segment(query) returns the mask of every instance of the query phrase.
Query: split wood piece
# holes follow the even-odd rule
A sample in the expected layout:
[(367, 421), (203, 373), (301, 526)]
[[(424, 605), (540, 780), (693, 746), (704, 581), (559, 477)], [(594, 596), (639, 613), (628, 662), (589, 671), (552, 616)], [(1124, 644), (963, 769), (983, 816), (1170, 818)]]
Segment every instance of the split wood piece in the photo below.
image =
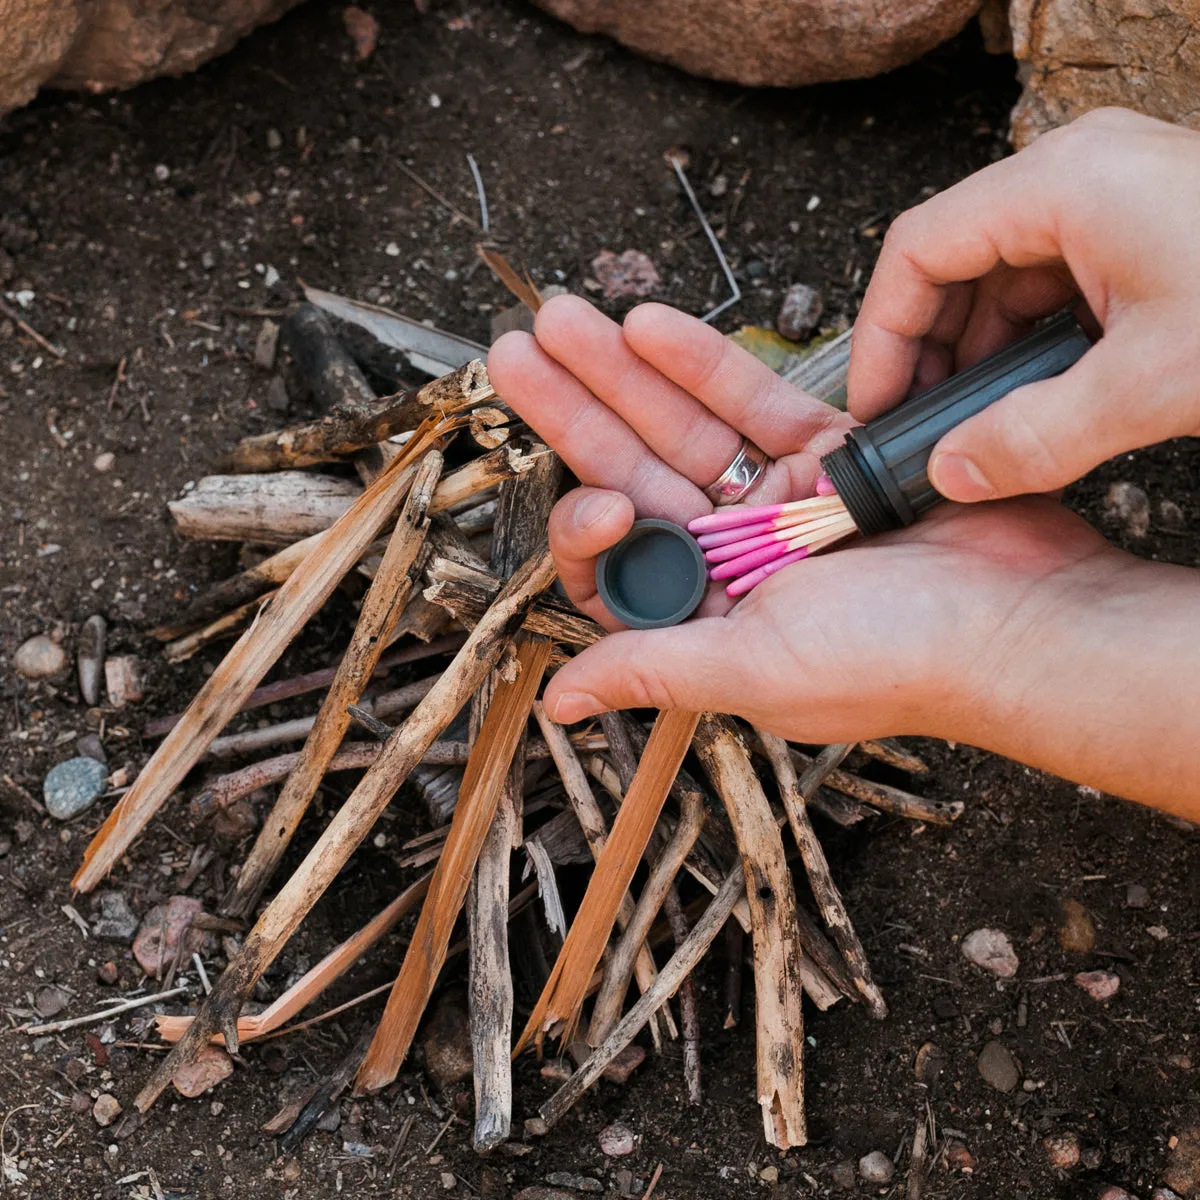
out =
[(779, 829), (741, 736), (727, 719), (706, 715), (697, 732), (696, 747), (700, 760), (726, 808), (740, 848), (753, 924), (758, 1096), (768, 1143), (783, 1150), (806, 1143), (803, 1091), (804, 1084), (801, 949), (796, 915), (797, 904)]
[[(830, 772), (825, 781), (827, 786), (889, 814), (934, 824), (947, 825), (958, 819), (966, 808), (963, 802), (929, 800), (890, 786), (863, 779), (839, 769)], [(790, 755), (800, 769), (807, 769), (814, 761), (811, 756), (793, 748)]]
[(828, 747), (819, 754), (802, 781), (798, 778), (785, 740), (764, 731), (756, 730), (758, 737), (774, 771), (792, 832), (800, 851), (816, 901), (834, 942), (841, 952), (856, 988), (866, 1002), (871, 1015), (877, 1019), (885, 1019), (889, 1012), (883, 995), (873, 979), (866, 955), (829, 868), (828, 863), (807, 811), (807, 801), (822, 781), (846, 756), (852, 747), (848, 743)]
[(400, 501), (409, 481), (408, 457), (417, 458), (439, 440), (434, 430), (427, 430), (415, 438), (407, 454), (392, 463), (328, 532), (319, 546), (281, 589), (274, 602), (239, 640), (199, 691), (181, 721), (171, 730), (85, 850), (83, 863), (71, 884), (78, 891), (90, 891), (109, 873), (147, 822), (167, 800), (303, 626), (318, 611)]
[(930, 767), (921, 758), (890, 737), (859, 742), (856, 747), (868, 756), (907, 773), (917, 775), (925, 775), (929, 773)]
[[(511, 851), (523, 842), (523, 812), (527, 711), (510, 756), (495, 815), (480, 847), (473, 880), (466, 898), (469, 936), (468, 1001), (475, 1100), (474, 1149), (486, 1154), (508, 1140), (511, 1130), (512, 1106), (511, 1048), (514, 997), (508, 941), (508, 909)], [(499, 490), (490, 565), (501, 579), (508, 579), (544, 536), (562, 477), (561, 460), (550, 452), (534, 460), (531, 469), (502, 483)], [(500, 672), (495, 669), (474, 700), (473, 721), (482, 734), (492, 702), (502, 685)], [(549, 643), (539, 635), (521, 634), (521, 639), (546, 651), (548, 662)]]
[[(700, 1048), (701, 1033), (698, 1003), (693, 975), (689, 972), (678, 989), (681, 1017), (683, 1061), (683, 1073), (690, 1105), (700, 1105), (703, 1099)], [(689, 932), (688, 921), (675, 886), (670, 885), (663, 906), (677, 952), (684, 945)]]
[[(311, 715), (216, 738), (208, 748), (205, 757), (218, 759), (235, 757), (257, 752), (268, 747), (306, 738), (313, 727), (316, 717)], [(414, 707), (425, 697), (437, 682), (438, 676), (431, 676), (361, 702), (360, 708), (380, 718), (391, 717)]]
[[(488, 573), (478, 571), (436, 555), (427, 566), (426, 575), (433, 581), (423, 594), (426, 599), (451, 611), (459, 622), (468, 628), (472, 627), (483, 615), (499, 588), (499, 581)], [(582, 647), (593, 644), (605, 635), (602, 627), (567, 604), (546, 597), (533, 605), (527, 615), (525, 629), (565, 644)]]
[[(431, 875), (426, 875), (407, 888), (360, 930), (336, 947), (273, 1002), (257, 1014), (237, 1018), (238, 1040), (243, 1043), (259, 1039), (279, 1028), (306, 1007), (361, 958), (423, 900), (427, 892)], [(171, 1043), (179, 1041), (195, 1019), (189, 1015), (161, 1015), (154, 1018), (159, 1036)], [(218, 1032), (210, 1040), (223, 1044), (223, 1036)]]
[(538, 1111), (549, 1127), (556, 1124), (596, 1080), (619, 1053), (629, 1045), (654, 1012), (667, 1002), (699, 962), (728, 919), (735, 903), (745, 893), (745, 877), (740, 863), (731, 870), (683, 943), (660, 971), (652, 988), (643, 994), (605, 1040), (550, 1099)]
[[(364, 375), (337, 335), (326, 315), (310, 303), (303, 303), (282, 323), (278, 342), (286, 361), (294, 365), (293, 379), (326, 411), (343, 411), (350, 415), (366, 415), (377, 407), (377, 397)], [(395, 454), (395, 448), (371, 445), (362, 449), (356, 457), (355, 466), (361, 478), (368, 483), (381, 472)]]
[[(570, 736), (563, 727), (549, 718), (539, 702), (534, 709), (534, 714), (556, 767), (573, 812), (594, 860), (598, 864), (609, 836), (607, 822), (591, 788)], [(637, 953), (634, 964), (635, 976), (640, 990), (645, 993), (655, 981), (657, 970), (650, 948), (643, 944)], [(635, 916), (635, 902), (627, 890), (617, 907), (617, 924), (624, 933)], [(662, 1043), (656, 1013), (650, 1023), (656, 1046)], [(668, 1037), (677, 1036), (672, 1022), (666, 1022)], [(610, 790), (619, 803), (623, 798), (623, 788), (614, 792)]]
[(847, 330), (804, 358), (794, 358), (781, 372), (782, 377), (809, 394), (836, 407), (845, 408), (845, 391), (850, 351), (852, 330)]
[(431, 448), (421, 461), (391, 536), (379, 570), (362, 603), (355, 629), (297, 762), (260, 831), (231, 892), (222, 902), (221, 911), (228, 916), (245, 917), (253, 911), (266, 885), (290, 843), (350, 725), (349, 706), (357, 703), (374, 673), (411, 590), (428, 523), (427, 510), (444, 462), (442, 452)]
[(465, 772), (449, 835), (410, 944), (371, 1046), (355, 1080), (357, 1092), (377, 1091), (394, 1080), (404, 1060), (445, 959), (451, 935), (487, 832), (493, 821), (518, 740), (524, 730), (549, 659), (549, 644), (543, 641), (522, 640), (516, 649), (520, 672), (514, 682), (500, 681)]
[(274, 590), (244, 604), (198, 630), (169, 643), (164, 647), (163, 654), (168, 663), (176, 665), (189, 659), (206, 646), (227, 636), (231, 636), (257, 616), (278, 594), (278, 590)]
[(668, 891), (700, 832), (706, 814), (702, 797), (693, 794), (686, 803), (673, 835), (653, 864), (636, 906), (633, 917), (612, 953), (606, 966), (604, 982), (594, 1003), (588, 1041), (594, 1046), (603, 1041), (619, 1018), (634, 966), (635, 958), (656, 918)]
[(927, 1170), (929, 1125), (932, 1119), (923, 1113), (918, 1119), (914, 1134), (911, 1152), (910, 1164), (905, 1186), (905, 1200), (921, 1200)]
[(188, 1031), (134, 1100), (140, 1111), (147, 1112), (180, 1067), (191, 1062), (213, 1033), (222, 1032), (231, 1051), (237, 1048), (237, 1015), (249, 992), (372, 827), (426, 749), (457, 714), (499, 658), (512, 633), (519, 628), (527, 606), (555, 579), (556, 571), (547, 546), (517, 572), (421, 704), (387, 742), (378, 760), (342, 805), (303, 862), (263, 912), (238, 953), (220, 977)]
[[(244, 712), (297, 697), (330, 686), (337, 672), (337, 666), (331, 666), (256, 687), (238, 712)], [(384, 676), (391, 668), (443, 654), (453, 653), (462, 645), (465, 634), (453, 634), (433, 642), (391, 650), (382, 656), (374, 673), (375, 679)], [(181, 719), (183, 713), (174, 713), (149, 721), (142, 731), (143, 738), (155, 738), (163, 736)]]
[(565, 1027), (565, 1040), (569, 1042), (579, 1019), (588, 984), (606, 946), (620, 906), (699, 721), (699, 713), (673, 709), (659, 714), (634, 780), (617, 815), (586, 892), (548, 981), (513, 1053), (521, 1052), (534, 1037), (540, 1042), (546, 1031), (561, 1022)]

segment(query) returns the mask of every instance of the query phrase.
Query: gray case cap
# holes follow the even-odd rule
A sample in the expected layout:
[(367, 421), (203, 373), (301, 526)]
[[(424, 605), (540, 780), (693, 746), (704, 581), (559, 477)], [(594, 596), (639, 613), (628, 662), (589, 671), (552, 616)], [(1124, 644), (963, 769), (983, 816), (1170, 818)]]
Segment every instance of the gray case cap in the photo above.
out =
[(707, 584), (707, 564), (697, 540), (681, 526), (661, 519), (643, 519), (635, 522), (630, 531), (621, 541), (601, 554), (596, 565), (597, 590), (605, 606), (613, 616), (631, 628), (642, 629), (664, 628), (681, 622), (694, 612), (705, 592)]

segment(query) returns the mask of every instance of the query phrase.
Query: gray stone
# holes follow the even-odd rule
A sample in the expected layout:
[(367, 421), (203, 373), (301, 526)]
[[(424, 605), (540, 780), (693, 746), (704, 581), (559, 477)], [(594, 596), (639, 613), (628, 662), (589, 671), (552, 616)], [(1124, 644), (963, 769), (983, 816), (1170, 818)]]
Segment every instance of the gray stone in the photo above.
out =
[(974, 931), (962, 940), (960, 951), (969, 961), (1001, 978), (1013, 978), (1019, 969), (1019, 960), (1007, 935), (1001, 930), (990, 928), (982, 928)]
[(894, 1165), (890, 1157), (884, 1152), (877, 1150), (869, 1153), (859, 1160), (859, 1172), (865, 1181), (876, 1184), (886, 1184), (891, 1180), (894, 1174)]
[(803, 341), (810, 337), (817, 327), (823, 312), (823, 299), (817, 290), (800, 282), (789, 287), (776, 318), (776, 327), (781, 336), (793, 341)]
[(115, 891), (108, 891), (97, 894), (95, 908), (99, 910), (97, 915), (92, 918), (92, 934), (99, 939), (131, 944), (139, 924), (138, 919), (131, 910), (123, 893)]
[(102, 763), (107, 763), (107, 756), (99, 737), (92, 732), (78, 739), (76, 743), (76, 748), (80, 756), (90, 758)]
[(1137, 910), (1146, 909), (1150, 903), (1150, 894), (1144, 886), (1139, 884), (1130, 884), (1127, 888), (1125, 901), (1126, 907)]
[(552, 1172), (546, 1176), (546, 1183), (552, 1186), (572, 1189), (577, 1192), (594, 1193), (600, 1193), (604, 1191), (604, 1187), (601, 1181), (593, 1177), (561, 1171)]
[(107, 776), (106, 766), (95, 759), (88, 757), (76, 757), (57, 764), (46, 776), (43, 787), (43, 794), (46, 807), (50, 815), (60, 820), (67, 820), (87, 810), (103, 792)]
[(638, 1139), (632, 1130), (622, 1122), (615, 1122), (601, 1130), (599, 1137), (600, 1148), (605, 1155), (611, 1157), (625, 1156), (634, 1153)]

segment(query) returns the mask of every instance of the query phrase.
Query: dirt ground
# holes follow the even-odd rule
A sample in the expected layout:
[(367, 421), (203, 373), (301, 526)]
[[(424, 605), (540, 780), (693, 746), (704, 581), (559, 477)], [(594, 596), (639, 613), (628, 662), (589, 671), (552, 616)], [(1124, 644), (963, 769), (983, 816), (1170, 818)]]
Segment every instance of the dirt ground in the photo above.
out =
[[(1006, 115), (1016, 93), (1011, 62), (985, 57), (972, 34), (886, 80), (786, 93), (756, 93), (691, 79), (570, 31), (516, 0), (432, 2), (423, 16), (410, 4), (374, 4), (383, 35), (368, 62), (356, 62), (336, 4), (311, 2), (195, 76), (112, 97), (49, 96), (0, 123), (0, 280), (27, 322), (67, 352), (61, 362), (0, 319), (0, 836), (0, 1002), (13, 1025), (26, 1021), (46, 984), (68, 990), (66, 1016), (89, 1011), (143, 981), (127, 947), (83, 937), (62, 906), (90, 915), (90, 898), (72, 899), (68, 880), (111, 799), (64, 827), (33, 810), (46, 771), (97, 725), (72, 679), (29, 685), (10, 668), (14, 649), (35, 632), (59, 635), (72, 653), (81, 621), (103, 612), (113, 650), (141, 656), (150, 682), (142, 704), (101, 715), (110, 768), (140, 766), (150, 750), (138, 732), (148, 717), (181, 707), (219, 656), (217, 649), (169, 671), (145, 631), (235, 564), (234, 549), (179, 544), (164, 507), (239, 436), (281, 424), (250, 357), (263, 313), (294, 301), (301, 280), (381, 302), (484, 342), (501, 290), (474, 261), (475, 236), (399, 169), (405, 163), (470, 215), (478, 212), (465, 155), (480, 161), (496, 242), (543, 282), (584, 288), (590, 260), (603, 248), (646, 251), (664, 280), (659, 297), (700, 313), (724, 295), (714, 264), (662, 158), (670, 146), (689, 150), (692, 176), (745, 288), (721, 326), (771, 322), (785, 287), (800, 280), (822, 289), (829, 324), (852, 319), (887, 221), (907, 206), (1006, 153)], [(824, 1196), (837, 1192), (835, 1166), (877, 1149), (893, 1155), (928, 1107), (941, 1132), (968, 1148), (931, 1173), (928, 1198), (1092, 1198), (1111, 1183), (1147, 1200), (1175, 1136), (1194, 1124), (1200, 917), (1196, 831), (965, 747), (919, 745), (934, 770), (908, 787), (968, 802), (963, 819), (945, 830), (882, 818), (855, 832), (824, 831), (832, 863), (894, 1012), (880, 1025), (846, 1005), (810, 1017), (807, 1091), (812, 1144), (782, 1156), (765, 1145), (754, 1099), (753, 1013), (722, 1030), (720, 953), (700, 973), (705, 1104), (687, 1106), (677, 1046), (649, 1060), (624, 1088), (605, 1083), (546, 1139), (521, 1141), (519, 1129), (554, 1086), (526, 1059), (516, 1069), (516, 1143), (487, 1161), (470, 1151), (469, 1091), (427, 1088), (417, 1063), (378, 1099), (341, 1102), (339, 1130), (314, 1133), (289, 1160), (261, 1128), (281, 1099), (329, 1069), (379, 1009), (372, 1004), (305, 1033), (244, 1050), (232, 1079), (201, 1099), (165, 1098), (138, 1130), (100, 1129), (89, 1110), (93, 1097), (110, 1090), (127, 1106), (154, 1058), (134, 1021), (0, 1042), (0, 1095), (12, 1195), (45, 1198), (259, 1195), (272, 1197), (510, 1195), (569, 1171), (614, 1194), (642, 1194), (660, 1162), (657, 1197)], [(1200, 453), (1181, 442), (1110, 464), (1073, 490), (1068, 500), (1100, 523), (1108, 485), (1126, 479), (1148, 491), (1156, 515), (1150, 536), (1127, 543), (1136, 553), (1196, 565)], [(396, 846), (420, 827), (414, 804), (401, 804), (297, 936), (264, 984), (269, 997), (397, 893)], [(213, 844), (218, 856), (189, 889), (212, 908), (247, 838), (215, 833), (174, 801), (112, 878), (138, 916), (176, 891), (195, 845)], [(956, 943), (981, 925), (1006, 930), (1021, 960), (1017, 978), (1001, 983), (964, 962)], [(1056, 937), (1062, 899), (1085, 904), (1099, 932), (1092, 953), (1066, 953)], [(981, 1079), (975, 1060), (993, 1038), (1017, 1056), (1024, 1083), (1004, 1094)], [(399, 949), (390, 942), (332, 993), (342, 1000), (392, 977)], [(1058, 1174), (1048, 1165), (1043, 1136), (1074, 1131), (1086, 1150), (1084, 1165)], [(1091, 1000), (1070, 981), (1076, 971), (1105, 967), (1121, 974), (1121, 991), (1106, 1005)], [(632, 1157), (605, 1159), (596, 1134), (620, 1119), (641, 1139)], [(351, 607), (336, 598), (318, 618), (316, 642), (345, 640)], [(940, 1082), (928, 1088), (913, 1073), (917, 1048), (932, 1040), (947, 1058)], [(409, 1114), (416, 1119), (392, 1171), (386, 1158)], [(96, 966), (113, 957), (120, 986), (101, 985)], [(1127, 907), (1128, 884), (1148, 889), (1149, 908)], [(1161, 501), (1181, 507), (1183, 529), (1167, 529)], [(211, 972), (225, 961), (215, 943), (204, 950)], [(304, 827), (310, 845), (325, 809)]]

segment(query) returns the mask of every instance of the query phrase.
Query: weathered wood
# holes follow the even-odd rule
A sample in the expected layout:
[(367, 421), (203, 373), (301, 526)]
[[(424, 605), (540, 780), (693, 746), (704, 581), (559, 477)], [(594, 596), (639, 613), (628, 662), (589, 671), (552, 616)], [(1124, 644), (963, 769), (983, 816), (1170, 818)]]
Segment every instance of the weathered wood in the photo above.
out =
[(547, 547), (517, 572), (425, 699), (386, 743), (383, 754), (339, 809), (304, 861), (260, 916), (240, 950), (215, 985), (190, 1028), (139, 1093), (135, 1102), (141, 1112), (147, 1111), (183, 1064), (189, 1063), (214, 1033), (221, 1032), (232, 1051), (237, 1045), (236, 1020), (244, 999), (314, 904), (337, 875), (424, 752), (460, 710), (497, 661), (513, 632), (520, 627), (526, 607), (555, 579), (556, 571)]
[(801, 1006), (801, 948), (796, 916), (796, 900), (779, 830), (744, 743), (730, 721), (707, 715), (697, 731), (696, 747), (700, 760), (727, 810), (741, 853), (753, 925), (758, 1096), (768, 1143), (782, 1149), (806, 1144), (806, 1129), (803, 1096), (803, 1018)]
[[(839, 769), (830, 772), (826, 778), (826, 785), (886, 813), (935, 824), (946, 825), (958, 819), (965, 809), (963, 802), (929, 800), (887, 785), (866, 780)], [(801, 769), (807, 769), (814, 761), (811, 756), (793, 748), (791, 754), (794, 761)]]
[(233, 891), (224, 899), (220, 910), (227, 916), (244, 917), (253, 911), (265, 887), (286, 850), (351, 722), (347, 707), (358, 702), (370, 680), (400, 616), (416, 574), (416, 567), (428, 524), (427, 510), (444, 462), (441, 452), (432, 448), (421, 462), (393, 531), (379, 571), (364, 598), (353, 634), (295, 766), (268, 816), (240, 872)]

